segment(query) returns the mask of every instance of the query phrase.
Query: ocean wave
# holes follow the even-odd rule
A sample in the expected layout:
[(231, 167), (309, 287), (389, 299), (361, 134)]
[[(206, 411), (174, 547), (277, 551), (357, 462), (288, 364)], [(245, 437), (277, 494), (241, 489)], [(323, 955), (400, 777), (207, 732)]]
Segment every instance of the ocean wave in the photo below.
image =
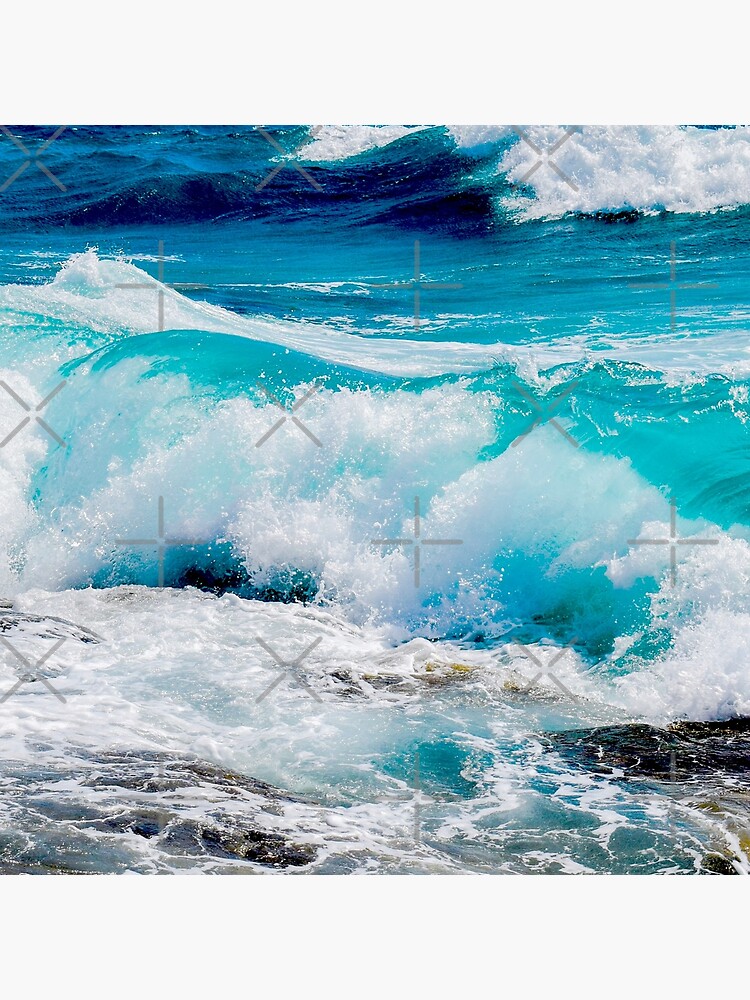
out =
[[(673, 679), (706, 650), (701, 633), (719, 623), (744, 635), (747, 615), (738, 581), (748, 569), (747, 385), (718, 375), (681, 380), (629, 362), (580, 357), (526, 372), (515, 347), (502, 361), (493, 346), (373, 341), (314, 325), (245, 318), (162, 286), (166, 330), (153, 332), (157, 283), (124, 260), (101, 260), (92, 251), (73, 258), (50, 284), (1, 289), (2, 336), (13, 340), (20, 367), (0, 369), (0, 379), (32, 407), (65, 378), (65, 385), (44, 408), (46, 425), (18, 433), (0, 450), (3, 475), (0, 586), (9, 595), (23, 590), (158, 583), (155, 548), (127, 541), (154, 537), (162, 496), (167, 536), (187, 543), (164, 548), (164, 582), (331, 608), (355, 625), (386, 629), (394, 639), (474, 641), (502, 650), (513, 635), (563, 644), (577, 637), (577, 675), (582, 679), (593, 669), (632, 678), (607, 689), (612, 700), (643, 712), (647, 701), (665, 715), (716, 718), (750, 710), (743, 666), (723, 672), (719, 660), (693, 693)], [(669, 533), (671, 493), (678, 499), (680, 537), (715, 539), (717, 547), (680, 550), (679, 589), (670, 585), (669, 547), (634, 547), (629, 540)], [(0, 393), (0, 426), (7, 435), (24, 417), (12, 393)], [(415, 565), (416, 534), (443, 544), (425, 545)], [(681, 413), (691, 412), (691, 438), (681, 435)], [(153, 289), (117, 288), (129, 283), (153, 285)]]
[[(576, 129), (542, 125), (346, 126), (275, 128), (161, 130), (145, 139), (139, 129), (70, 128), (49, 150), (66, 191), (55, 188), (40, 171), (28, 171), (4, 191), (0, 203), (0, 225), (17, 229), (40, 224), (109, 227), (117, 225), (231, 219), (297, 219), (300, 212), (314, 211), (344, 229), (353, 224), (399, 219), (425, 220), (428, 204), (431, 225), (502, 227), (510, 222), (554, 220), (572, 214), (609, 217), (630, 213), (704, 213), (747, 206), (750, 156), (747, 127), (728, 128), (604, 126), (588, 125)], [(21, 152), (4, 138), (0, 143), (0, 176), (13, 177)], [(180, 137), (180, 155), (175, 154), (176, 135)]]
[[(496, 173), (502, 182), (497, 193), (497, 205), (516, 219), (531, 220), (557, 219), (569, 214), (610, 215), (621, 213), (704, 213), (748, 205), (750, 184), (750, 131), (745, 125), (733, 128), (704, 128), (689, 126), (586, 126), (574, 128), (560, 126), (454, 125), (443, 128), (459, 152), (474, 158), (496, 158)], [(364, 150), (385, 146), (419, 130), (396, 126), (332, 128), (303, 149), (320, 149), (318, 159), (343, 159)], [(488, 176), (482, 171), (466, 174), (466, 187), (486, 188)], [(432, 157), (436, 151), (425, 136), (423, 150)]]

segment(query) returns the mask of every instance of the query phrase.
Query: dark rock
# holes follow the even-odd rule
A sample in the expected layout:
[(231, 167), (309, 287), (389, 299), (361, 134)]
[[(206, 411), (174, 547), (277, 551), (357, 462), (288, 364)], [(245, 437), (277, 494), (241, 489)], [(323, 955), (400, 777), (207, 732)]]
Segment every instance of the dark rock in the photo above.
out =
[(204, 822), (182, 820), (168, 825), (164, 838), (165, 848), (190, 854), (207, 854), (214, 857), (240, 859), (280, 868), (306, 865), (315, 859), (315, 850), (308, 845), (293, 844), (284, 836), (235, 823), (210, 825)]
[[(98, 756), (94, 770), (81, 783), (106, 793), (120, 789), (136, 795), (139, 805), (104, 817), (96, 826), (117, 832), (132, 833), (147, 839), (159, 838), (159, 847), (173, 856), (202, 856), (247, 861), (278, 868), (307, 865), (315, 859), (316, 852), (311, 846), (294, 843), (282, 833), (266, 829), (263, 817), (272, 814), (283, 817), (283, 803), (300, 803), (306, 800), (292, 796), (265, 782), (201, 759), (184, 758), (160, 752), (142, 751), (136, 753), (112, 752)], [(191, 792), (187, 799), (194, 804), (196, 791), (205, 805), (221, 803), (221, 808), (212, 810), (199, 819), (181, 816), (181, 792)]]
[(724, 875), (738, 875), (737, 870), (728, 858), (715, 852), (711, 852), (703, 857), (701, 864), (702, 870), (708, 873)]
[(47, 640), (61, 638), (70, 639), (84, 643), (98, 643), (104, 641), (101, 636), (91, 630), (63, 619), (52, 616), (39, 616), (11, 610), (0, 609), (0, 631), (3, 635), (15, 633), (22, 634), (24, 638), (38, 638)]
[(159, 752), (141, 751), (137, 753), (111, 752), (100, 755), (96, 760), (104, 766), (100, 769), (96, 768), (82, 783), (87, 786), (100, 788), (113, 787), (146, 792), (164, 792), (204, 785), (220, 790), (229, 797), (238, 797), (245, 793), (251, 793), (267, 800), (306, 801), (299, 797), (290, 795), (261, 780), (250, 777), (201, 759), (183, 758)]
[(699, 723), (679, 723), (663, 729), (643, 724), (636, 724), (569, 731), (546, 735), (553, 748), (590, 769), (605, 773), (622, 770), (624, 777), (679, 781), (709, 774), (715, 776), (723, 775), (746, 776), (750, 779), (750, 719), (738, 719), (725, 722)]
[(165, 814), (160, 811), (136, 811), (122, 813), (99, 820), (92, 824), (98, 829), (108, 830), (118, 833), (131, 832), (147, 839), (154, 837), (161, 833), (165, 825)]

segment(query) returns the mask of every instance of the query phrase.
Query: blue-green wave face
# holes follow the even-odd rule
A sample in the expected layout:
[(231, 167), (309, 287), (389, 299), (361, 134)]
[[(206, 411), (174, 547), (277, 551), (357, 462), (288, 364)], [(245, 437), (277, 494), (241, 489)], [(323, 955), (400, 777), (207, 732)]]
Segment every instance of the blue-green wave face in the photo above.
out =
[[(319, 129), (68, 129), (44, 153), (64, 193), (40, 170), (18, 177), (0, 196), (0, 592), (28, 611), (88, 608), (95, 629), (119, 635), (109, 682), (122, 698), (144, 698), (143, 733), (167, 731), (178, 744), (310, 795), (339, 795), (344, 807), (407, 779), (415, 753), (421, 756), (424, 785), (448, 802), (488, 803), (511, 772), (530, 795), (511, 823), (548, 832), (576, 822), (545, 793), (547, 776), (526, 760), (528, 734), (614, 723), (726, 720), (750, 715), (750, 323), (750, 167), (747, 130), (724, 128), (423, 128), (392, 126)], [(303, 682), (323, 699), (356, 667), (362, 671), (366, 721), (344, 720), (343, 693), (319, 730), (309, 723), (304, 685), (288, 691), (287, 716), (230, 685), (256, 675), (256, 619), (281, 634), (291, 621), (322, 628), (332, 669), (310, 669)], [(593, 870), (626, 870), (640, 852), (667, 861), (676, 847), (626, 789), (635, 840), (631, 861), (600, 856), (587, 834), (559, 854)], [(207, 691), (198, 640), (153, 655), (170, 675), (151, 674), (143, 638), (170, 628), (173, 615), (182, 630), (212, 628), (211, 669), (234, 677)], [(18, 167), (19, 148), (0, 142), (0, 184)], [(409, 687), (417, 676), (431, 693), (420, 701)], [(553, 656), (552, 682), (534, 688)], [(29, 129), (26, 142), (44, 141), (45, 130)], [(118, 602), (133, 610), (128, 632)], [(691, 865), (687, 847), (674, 864)]]
[[(34, 380), (18, 375), (12, 388), (30, 402), (64, 380), (64, 386), (44, 408), (44, 419), (65, 448), (43, 427), (9, 441), (2, 456), (15, 471), (12, 499), (19, 513), (9, 519), (5, 587), (101, 587), (158, 581), (153, 551), (117, 541), (153, 535), (154, 498), (169, 493), (170, 533), (197, 541), (165, 553), (166, 583), (209, 586), (255, 597), (318, 602), (358, 622), (395, 628), (403, 635), (468, 640), (492, 647), (513, 637), (566, 644), (574, 636), (583, 667), (619, 679), (674, 656), (676, 643), (697, 641), (719, 612), (733, 628), (745, 619), (744, 594), (735, 592), (748, 569), (748, 381), (711, 362), (716, 340), (707, 334), (705, 356), (684, 354), (687, 333), (624, 341), (594, 352), (563, 340), (522, 344), (432, 341), (418, 325), (410, 337), (365, 336), (339, 324), (255, 317), (160, 287), (138, 266), (89, 251), (66, 261), (50, 282), (5, 287), (5, 349), (21, 352)], [(741, 712), (748, 689), (713, 692), (697, 712), (710, 715)], [(23, 413), (6, 390), (2, 413), (9, 429)], [(161, 294), (165, 331), (152, 332)], [(702, 372), (691, 371), (691, 357), (700, 359)]]

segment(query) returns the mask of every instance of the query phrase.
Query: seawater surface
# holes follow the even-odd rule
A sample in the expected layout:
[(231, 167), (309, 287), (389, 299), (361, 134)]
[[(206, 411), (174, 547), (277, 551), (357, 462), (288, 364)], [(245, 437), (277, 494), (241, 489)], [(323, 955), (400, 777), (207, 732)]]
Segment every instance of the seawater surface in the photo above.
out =
[(3, 700), (0, 704), (0, 866), (4, 871), (747, 872), (750, 736), (750, 506), (748, 282), (750, 275), (750, 132), (741, 128), (465, 127), (69, 128), (39, 153), (55, 129), (12, 127), (0, 139), (0, 567)]

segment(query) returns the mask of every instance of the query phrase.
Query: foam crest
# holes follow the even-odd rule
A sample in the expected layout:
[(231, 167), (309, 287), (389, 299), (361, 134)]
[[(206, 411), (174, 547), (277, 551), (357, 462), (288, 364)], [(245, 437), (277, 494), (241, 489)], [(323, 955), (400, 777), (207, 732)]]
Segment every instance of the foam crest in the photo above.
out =
[[(116, 539), (154, 537), (157, 498), (164, 495), (168, 535), (197, 541), (168, 553), (168, 578), (174, 582), (190, 567), (241, 567), (254, 588), (283, 592), (302, 584), (320, 600), (337, 604), (356, 621), (391, 622), (408, 631), (434, 635), (480, 629), (500, 636), (510, 621), (549, 615), (563, 602), (593, 635), (602, 631), (598, 606), (587, 610), (588, 593), (606, 600), (612, 584), (590, 569), (625, 549), (644, 521), (667, 512), (664, 497), (635, 474), (627, 460), (570, 450), (552, 428), (539, 428), (517, 447), (480, 462), (477, 457), (495, 442), (497, 421), (507, 419), (493, 391), (473, 392), (454, 384), (418, 391), (339, 390), (316, 393), (297, 414), (320, 447), (289, 420), (258, 445), (280, 417), (278, 408), (263, 397), (234, 396), (211, 403), (192, 394), (186, 376), (160, 374), (141, 381), (142, 363), (132, 360), (87, 379), (86, 416), (75, 412), (70, 419), (93, 430), (68, 454), (56, 456), (43, 480), (38, 529), (29, 535), (19, 526), (15, 541), (26, 554), (20, 586), (69, 587), (85, 583), (156, 582), (153, 548), (116, 544)], [(420, 538), (460, 541), (460, 545), (427, 544), (421, 548), (419, 577), (415, 573), (415, 501), (418, 497)], [(111, 418), (111, 398), (125, 414), (137, 406), (140, 416), (137, 437), (127, 421)], [(302, 382), (293, 392), (299, 399), (310, 386)]]
[(315, 131), (314, 138), (299, 151), (298, 156), (308, 161), (333, 161), (344, 160), (372, 150), (387, 146), (405, 137), (425, 130), (428, 126), (383, 125), (379, 126), (359, 125), (325, 125)]
[[(193, 330), (221, 333), (265, 343), (278, 344), (324, 360), (374, 372), (410, 376), (429, 376), (484, 369), (508, 353), (505, 345), (415, 342), (410, 340), (370, 339), (319, 324), (246, 317), (204, 301), (192, 300), (127, 261), (103, 259), (93, 250), (72, 256), (49, 284), (38, 286), (11, 285), (0, 287), (0, 320), (10, 336), (29, 314), (38, 314), (74, 329), (80, 342), (90, 343), (89, 330), (102, 336), (93, 342), (103, 344), (136, 333), (150, 333), (158, 328), (159, 296), (163, 301), (164, 330)], [(72, 347), (68, 356), (81, 354)]]
[(447, 130), (458, 148), (467, 153), (479, 155), (489, 152), (502, 141), (515, 134), (511, 126), (505, 125), (450, 125)]
[[(671, 126), (587, 126), (566, 140), (563, 128), (535, 126), (524, 130), (531, 144), (519, 138), (502, 156), (498, 168), (512, 184), (528, 183), (534, 194), (505, 196), (502, 203), (525, 219), (557, 218), (569, 213), (614, 212), (632, 210), (649, 213), (665, 210), (671, 212), (708, 212), (747, 204), (750, 187), (750, 130), (746, 127), (716, 130)], [(556, 143), (562, 144), (553, 152)]]

